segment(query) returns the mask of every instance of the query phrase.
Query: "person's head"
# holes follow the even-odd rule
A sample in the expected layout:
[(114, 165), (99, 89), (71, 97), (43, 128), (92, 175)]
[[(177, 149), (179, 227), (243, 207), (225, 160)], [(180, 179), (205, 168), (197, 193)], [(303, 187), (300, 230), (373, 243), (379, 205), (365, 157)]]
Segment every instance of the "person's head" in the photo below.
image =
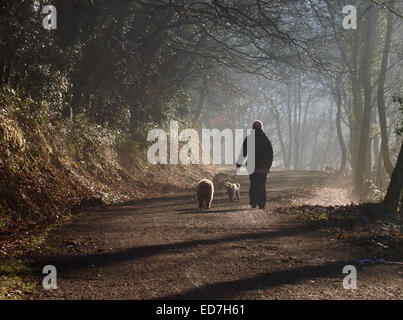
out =
[(257, 120), (256, 119), (253, 123), (252, 128), (256, 130), (256, 129), (260, 129), (263, 130), (263, 125), (261, 121)]

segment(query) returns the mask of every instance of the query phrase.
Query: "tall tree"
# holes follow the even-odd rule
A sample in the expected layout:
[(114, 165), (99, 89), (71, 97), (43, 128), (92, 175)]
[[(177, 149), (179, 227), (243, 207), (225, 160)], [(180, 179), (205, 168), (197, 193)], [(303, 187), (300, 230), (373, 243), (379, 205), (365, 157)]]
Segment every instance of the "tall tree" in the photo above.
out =
[(380, 71), (378, 89), (378, 111), (379, 121), (381, 132), (381, 150), (383, 161), (385, 168), (389, 175), (391, 175), (393, 171), (393, 165), (390, 159), (389, 143), (389, 139), (387, 129), (387, 123), (385, 111), (385, 82), (388, 64), (389, 54), (390, 50), (393, 27), (393, 13), (389, 11), (387, 15), (387, 24), (384, 47), (382, 57), (381, 69)]
[(377, 11), (375, 7), (369, 4), (365, 19), (365, 23), (362, 31), (364, 44), (362, 47), (360, 63), (359, 77), (363, 87), (364, 99), (364, 103), (363, 116), (361, 124), (360, 136), (358, 148), (358, 154), (356, 166), (356, 170), (354, 180), (354, 193), (356, 198), (362, 200), (366, 198), (368, 190), (365, 185), (365, 181), (369, 163), (371, 149), (369, 144), (370, 142), (370, 124), (372, 108), (372, 95), (371, 72), (371, 68), (374, 51), (374, 41), (376, 29)]
[(344, 139), (342, 131), (341, 123), (342, 111), (342, 106), (341, 85), (342, 85), (341, 76), (339, 75), (336, 80), (336, 82), (334, 90), (334, 96), (337, 108), (336, 120), (336, 124), (337, 134), (341, 152), (341, 162), (340, 166), (338, 170), (339, 173), (344, 173), (346, 169), (347, 159), (347, 150)]

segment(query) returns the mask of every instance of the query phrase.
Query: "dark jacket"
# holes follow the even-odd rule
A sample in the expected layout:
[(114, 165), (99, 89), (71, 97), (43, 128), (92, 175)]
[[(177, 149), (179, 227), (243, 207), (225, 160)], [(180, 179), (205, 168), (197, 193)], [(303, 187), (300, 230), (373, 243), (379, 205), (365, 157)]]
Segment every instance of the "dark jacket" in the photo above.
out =
[[(255, 169), (270, 169), (272, 165), (273, 159), (273, 150), (271, 142), (262, 129), (255, 129)], [(247, 138), (244, 139), (243, 146), (243, 157), (247, 158)]]

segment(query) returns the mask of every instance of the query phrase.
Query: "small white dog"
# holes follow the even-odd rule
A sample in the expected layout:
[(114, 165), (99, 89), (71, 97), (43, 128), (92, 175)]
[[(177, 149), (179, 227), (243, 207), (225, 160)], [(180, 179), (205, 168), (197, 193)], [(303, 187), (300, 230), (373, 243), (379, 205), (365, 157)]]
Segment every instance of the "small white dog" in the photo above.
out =
[(225, 186), (227, 190), (227, 193), (231, 202), (236, 198), (238, 200), (240, 200), (240, 184), (238, 183), (233, 183), (227, 182), (226, 181)]

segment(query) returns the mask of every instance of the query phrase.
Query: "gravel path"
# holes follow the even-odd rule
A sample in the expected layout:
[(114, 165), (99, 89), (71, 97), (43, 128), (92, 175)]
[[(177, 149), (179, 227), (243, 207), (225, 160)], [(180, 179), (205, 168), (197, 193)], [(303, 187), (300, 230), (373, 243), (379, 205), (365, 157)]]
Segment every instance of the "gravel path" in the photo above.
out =
[[(403, 299), (403, 267), (398, 263), (361, 265), (357, 260), (367, 258), (363, 249), (354, 247), (346, 242), (333, 240), (330, 234), (320, 230), (318, 226), (301, 222), (291, 216), (275, 214), (273, 208), (285, 206), (284, 198), (301, 187), (313, 184), (312, 172), (272, 172), (268, 178), (268, 207), (264, 210), (250, 209), (248, 203), (248, 177), (240, 177), (241, 189), (241, 200), (230, 203), (226, 197), (224, 190), (217, 190), (212, 209), (208, 211), (198, 211), (193, 192), (175, 197), (139, 201), (133, 205), (105, 209), (86, 213), (75, 219), (73, 223), (52, 232), (43, 245), (51, 248), (43, 255), (35, 257), (33, 265), (39, 276), (44, 265), (51, 264), (57, 267), (58, 275), (58, 289), (48, 292), (38, 285), (38, 291), (30, 298), (37, 299)], [(343, 265), (354, 264), (358, 271), (358, 287), (355, 291), (343, 289)]]

